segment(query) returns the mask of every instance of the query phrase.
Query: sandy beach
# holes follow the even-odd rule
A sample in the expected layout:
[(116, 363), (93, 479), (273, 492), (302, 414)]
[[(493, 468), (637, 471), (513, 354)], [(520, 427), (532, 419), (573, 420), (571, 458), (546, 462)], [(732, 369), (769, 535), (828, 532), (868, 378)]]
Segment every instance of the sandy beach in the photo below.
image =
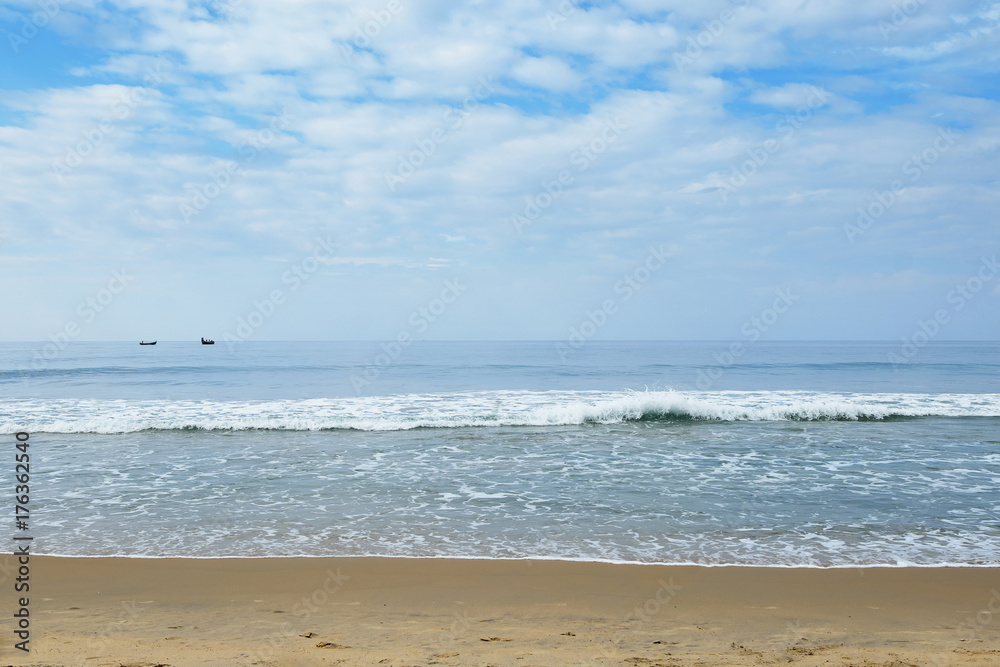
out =
[[(15, 598), (5, 594), (6, 638), (0, 663), (22, 665), (435, 665), (754, 665), (769, 664), (879, 666), (996, 665), (1000, 659), (1000, 571), (993, 568), (936, 568), (812, 569), (675, 567), (544, 561), (348, 558), (210, 560), (31, 557), (30, 655), (13, 648)], [(5, 572), (13, 572), (13, 558), (4, 559)]]

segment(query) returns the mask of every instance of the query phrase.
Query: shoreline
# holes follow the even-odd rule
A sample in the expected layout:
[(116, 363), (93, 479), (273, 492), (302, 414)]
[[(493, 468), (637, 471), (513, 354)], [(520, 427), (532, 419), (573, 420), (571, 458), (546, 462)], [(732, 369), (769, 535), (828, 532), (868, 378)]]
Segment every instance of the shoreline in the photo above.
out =
[(32, 553), (33, 557), (57, 559), (92, 559), (97, 560), (112, 559), (157, 561), (162, 560), (199, 561), (225, 560), (234, 561), (260, 560), (321, 559), (423, 560), (430, 561), (444, 560), (494, 562), (502, 563), (515, 562), (544, 562), (594, 564), (643, 567), (700, 568), (748, 568), (790, 570), (929, 569), (1000, 569), (1000, 563), (938, 563), (926, 564), (916, 563), (894, 564), (878, 563), (866, 564), (810, 565), (782, 564), (706, 563), (682, 562), (649, 562), (553, 557), (493, 557), (448, 555), (442, 556), (418, 556), (369, 554), (355, 555), (311, 555), (307, 554), (250, 556), (159, 556), (118, 554), (108, 555), (76, 555), (41, 553)]
[[(825, 568), (616, 564), (577, 561), (364, 557), (236, 558), (59, 557), (31, 555), (30, 655), (13, 649), (14, 602), (6, 602), (1, 664), (96, 665), (397, 665), (668, 665), (675, 666), (772, 664), (881, 666), (994, 665), (1000, 658), (1000, 568), (990, 566)], [(4, 573), (13, 571), (16, 558), (4, 555)]]

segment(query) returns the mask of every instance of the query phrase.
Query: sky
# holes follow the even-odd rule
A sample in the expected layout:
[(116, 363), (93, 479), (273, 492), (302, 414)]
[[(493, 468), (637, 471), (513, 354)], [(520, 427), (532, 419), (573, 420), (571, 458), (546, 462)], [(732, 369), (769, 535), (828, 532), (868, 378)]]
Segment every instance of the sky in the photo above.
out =
[(0, 3), (0, 340), (336, 340), (447, 339), (910, 340), (997, 340), (1000, 329), (1000, 188), (1000, 1), (621, 0), (617, 2), (438, 0), (311, 1), (37, 0)]

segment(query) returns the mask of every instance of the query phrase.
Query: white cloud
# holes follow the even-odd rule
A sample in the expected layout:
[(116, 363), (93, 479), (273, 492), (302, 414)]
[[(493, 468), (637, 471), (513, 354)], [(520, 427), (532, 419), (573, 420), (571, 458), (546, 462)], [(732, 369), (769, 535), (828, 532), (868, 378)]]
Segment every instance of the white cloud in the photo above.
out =
[(581, 77), (566, 63), (554, 57), (545, 57), (543, 58), (525, 58), (513, 68), (512, 75), (518, 80), (530, 86), (558, 92), (566, 92), (578, 89), (582, 82)]
[[(235, 256), (243, 260), (205, 271), (228, 284), (227, 299), (249, 301), (255, 294), (237, 275), (283, 258), (294, 262), (323, 233), (336, 237), (339, 251), (330, 264), (347, 277), (366, 276), (351, 297), (362, 308), (396, 285), (458, 265), (536, 296), (534, 303), (493, 294), (511, 310), (505, 335), (539, 335), (534, 319), (552, 321), (585, 274), (601, 285), (652, 243), (676, 243), (687, 281), (673, 308), (752, 298), (784, 280), (808, 278), (855, 295), (867, 285), (919, 297), (947, 267), (997, 241), (993, 176), (1000, 135), (1000, 107), (991, 89), (971, 94), (963, 82), (974, 53), (995, 70), (988, 39), (938, 54), (931, 66), (893, 49), (919, 49), (996, 20), (972, 15), (965, 1), (926, 8), (886, 43), (876, 27), (886, 6), (789, 1), (755, 3), (724, 26), (689, 67), (679, 71), (671, 57), (734, 3), (632, 2), (579, 8), (551, 31), (545, 17), (551, 2), (409, 4), (363, 47), (343, 48), (385, 3), (299, 3), (242, 2), (221, 20), (180, 1), (131, 3), (132, 25), (109, 9), (93, 10), (115, 45), (104, 58), (79, 61), (79, 86), (55, 79), (3, 94), (4, 125), (0, 127), (0, 176), (8, 189), (0, 210), (8, 236), (0, 251), (35, 256), (44, 246), (47, 270), (72, 280), (84, 257), (133, 258), (163, 282), (180, 260), (214, 267)], [(962, 139), (852, 246), (841, 229), (873, 195), (901, 176), (905, 161), (926, 148), (940, 126), (962, 127)], [(165, 79), (101, 139), (79, 167), (60, 180), (52, 169), (133, 91), (150, 65), (160, 65)], [(768, 139), (781, 143), (724, 202), (719, 189)], [(240, 168), (188, 223), (179, 207), (212, 185), (232, 162)], [(814, 108), (788, 136), (776, 123), (808, 102), (814, 86), (830, 92), (830, 104)], [(283, 107), (292, 119), (249, 157), (245, 147)], [(520, 235), (510, 220), (546, 192), (552, 200)], [(708, 322), (677, 325), (693, 338), (727, 327), (725, 308)], [(384, 178), (415, 154), (420, 162), (394, 191)], [(625, 126), (612, 142), (602, 136), (610, 120)], [(770, 107), (759, 115), (736, 108), (745, 100)], [(649, 322), (666, 322), (667, 308), (650, 308)], [(43, 302), (51, 282), (40, 281), (30, 292)], [(486, 76), (491, 83), (486, 95), (470, 99)], [(972, 17), (958, 30), (951, 14)], [(551, 195), (562, 171), (571, 177)], [(863, 77), (853, 63), (866, 62)]]
[(824, 106), (830, 93), (814, 85), (795, 83), (790, 83), (779, 87), (766, 87), (755, 91), (749, 96), (752, 102), (784, 109), (794, 109), (805, 106)]

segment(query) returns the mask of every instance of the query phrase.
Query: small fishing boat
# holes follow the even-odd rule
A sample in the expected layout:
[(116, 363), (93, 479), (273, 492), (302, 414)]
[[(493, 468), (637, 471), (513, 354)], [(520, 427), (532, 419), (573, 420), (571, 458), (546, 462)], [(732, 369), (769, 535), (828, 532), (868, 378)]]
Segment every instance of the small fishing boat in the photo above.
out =
[(145, 346), (146, 345), (156, 345), (157, 343), (157, 341), (148, 342), (142, 341), (138, 344)]
[(201, 338), (201, 344), (204, 345), (213, 345), (215, 344), (214, 340), (209, 339)]

